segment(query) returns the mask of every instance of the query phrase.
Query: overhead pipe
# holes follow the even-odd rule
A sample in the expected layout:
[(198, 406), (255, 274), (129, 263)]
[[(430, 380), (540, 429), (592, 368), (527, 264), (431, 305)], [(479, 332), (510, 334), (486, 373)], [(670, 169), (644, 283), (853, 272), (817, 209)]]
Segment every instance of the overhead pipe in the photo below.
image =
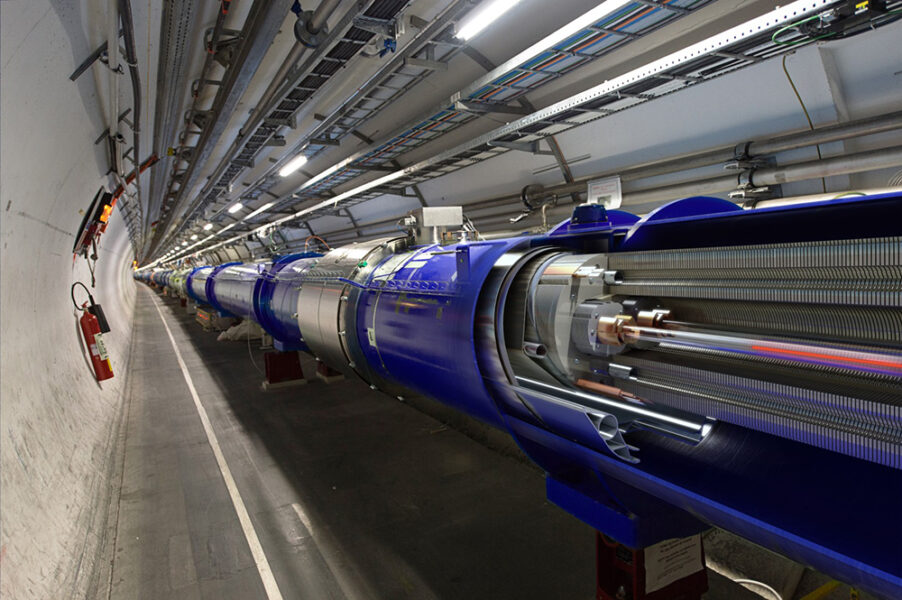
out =
[[(290, 152), (284, 153), (283, 158), (271, 165), (245, 192), (250, 191), (284, 165), (283, 160), (299, 154), (312, 138), (323, 137), (326, 133), (341, 117), (354, 104), (367, 96), (385, 80), (387, 75), (395, 71), (433, 39), (452, 22), (458, 19), (462, 12), (472, 8), (468, 0), (456, 0), (446, 6), (412, 39), (394, 54), (380, 69), (354, 90), (335, 109), (316, 124)], [(287, 202), (283, 200), (276, 204), (277, 209)]]
[[(807, 147), (812, 145), (848, 139), (902, 128), (902, 111), (875, 117), (778, 136), (761, 142), (749, 142), (746, 146), (757, 156)], [(638, 205), (696, 195), (723, 193), (737, 188), (739, 181), (736, 173), (711, 179), (691, 181), (675, 185), (634, 192), (627, 191), (624, 195), (630, 205)], [(715, 164), (734, 157), (735, 149), (746, 145), (740, 145), (700, 152), (650, 163), (622, 171), (620, 175), (641, 172), (648, 173), (641, 178), (672, 172), (674, 166), (690, 164), (686, 169)], [(587, 181), (618, 173), (606, 173), (580, 178), (574, 182), (544, 188), (535, 200), (568, 195), (575, 191), (584, 191)], [(481, 199), (462, 204), (471, 214), (520, 202), (520, 195), (510, 194), (488, 199)], [(385, 219), (329, 232), (330, 239), (345, 239), (337, 236), (395, 223), (403, 214)], [(754, 174), (754, 185), (768, 185), (764, 179), (772, 177), (771, 172), (789, 169), (802, 164), (779, 168), (758, 169)], [(571, 211), (571, 203), (547, 210), (546, 220), (562, 219)], [(846, 156), (808, 162), (814, 170), (828, 162), (832, 168)], [(510, 228), (510, 218), (506, 215), (496, 221)], [(871, 160), (885, 160), (885, 151), (881, 150)], [(478, 220), (494, 222), (494, 215)], [(853, 172), (872, 170), (855, 166)], [(791, 181), (821, 177), (816, 175), (810, 177), (799, 177)], [(528, 217), (524, 222), (524, 227), (536, 219)], [(388, 228), (380, 228), (379, 233), (389, 232)], [(671, 170), (655, 172), (656, 168)], [(706, 164), (692, 163), (705, 160)]]
[[(154, 121), (153, 148), (162, 148), (170, 142), (168, 137), (182, 122), (182, 117), (178, 115), (177, 94), (167, 92), (174, 90), (182, 90), (185, 69), (178, 68), (177, 64), (187, 58), (178, 52), (169, 53), (162, 49), (161, 57), (165, 51), (172, 64), (161, 65), (157, 86), (158, 96), (166, 99), (156, 103)], [(173, 186), (172, 181), (167, 179), (168, 168), (161, 168), (151, 175), (148, 208), (144, 230), (150, 231), (150, 223), (157, 219), (163, 205), (164, 185), (170, 192)], [(186, 22), (185, 29), (191, 31), (194, 27), (194, 21), (199, 18), (196, 10), (190, 9), (186, 10), (186, 1), (170, 2), (163, 9), (163, 27), (172, 22)], [(229, 2), (225, 2), (217, 12), (217, 16), (210, 38), (210, 44), (216, 44), (222, 34), (228, 14)], [(205, 50), (205, 58), (200, 73), (201, 85), (213, 79), (210, 75), (215, 59), (215, 53)], [(198, 106), (201, 88), (199, 87), (191, 104), (192, 109)], [(182, 159), (178, 157), (170, 158), (163, 156), (167, 166), (173, 162), (177, 165)], [(151, 240), (149, 235), (145, 242), (144, 249), (148, 251)], [(178, 11), (176, 18), (168, 18), (169, 11)], [(177, 139), (179, 144), (185, 144), (186, 137)]]
[[(207, 195), (218, 180), (228, 165), (243, 148), (245, 141), (250, 138), (249, 134), (261, 124), (265, 115), (272, 111), (276, 103), (284, 97), (295, 83), (291, 73), (306, 50), (304, 44), (296, 43), (293, 47), (266, 89), (245, 123), (240, 130), (237, 138), (231, 145), (207, 182), (201, 190), (199, 198)], [(375, 1), (367, 0), (363, 6), (356, 9), (354, 13), (360, 13)], [(300, 71), (307, 70), (302, 67)]]
[(122, 161), (122, 150), (119, 141), (121, 135), (119, 131), (119, 41), (120, 19), (118, 4), (118, 0), (110, 0), (107, 9), (108, 20), (107, 25), (108, 29), (107, 46), (107, 65), (109, 69), (109, 96), (108, 133), (109, 137), (112, 141), (111, 148), (111, 154), (112, 168), (120, 182), (123, 176)]
[(174, 230), (175, 213), (189, 191), (193, 188), (199, 173), (198, 166), (206, 161), (225, 129), (228, 121), (222, 115), (231, 115), (241, 97), (246, 90), (277, 33), (290, 6), (289, 0), (279, 0), (275, 2), (264, 0), (255, 0), (249, 11), (242, 33), (242, 41), (234, 61), (226, 71), (213, 102), (211, 110), (214, 117), (204, 126), (178, 192), (177, 200), (164, 226), (157, 228), (157, 236), (151, 248), (151, 253), (155, 252), (163, 239), (168, 238), (168, 233)]
[(572, 182), (549, 187), (538, 192), (542, 195), (530, 199), (534, 201), (553, 195), (563, 196), (575, 192), (584, 191), (588, 181), (598, 178), (617, 175), (624, 181), (633, 181), (681, 171), (711, 166), (735, 159), (738, 153), (743, 153), (748, 157), (760, 157), (822, 144), (896, 130), (902, 128), (902, 110), (884, 115), (787, 134), (759, 142), (750, 142), (743, 144), (698, 152), (643, 164), (623, 170), (608, 172), (580, 178)]
[(844, 155), (781, 166), (760, 168), (744, 172), (738, 175), (734, 174), (698, 181), (693, 181), (632, 192), (624, 193), (624, 204), (630, 206), (659, 201), (676, 199), (685, 196), (715, 194), (734, 190), (746, 183), (750, 187), (759, 187), (875, 170), (902, 165), (902, 145), (862, 152), (850, 155)]
[(142, 210), (140, 178), (140, 135), (141, 113), (140, 81), (137, 63), (137, 56), (131, 5), (130, 0), (119, 0), (119, 6), (124, 34), (126, 58), (129, 68), (133, 96), (132, 127), (134, 149), (133, 154), (136, 176), (134, 180), (138, 210)]
[[(245, 124), (240, 131), (240, 136), (244, 136), (257, 127), (267, 113), (273, 109), (274, 98), (281, 98), (287, 90), (283, 90), (285, 80), (307, 49), (302, 43), (296, 42), (261, 97)], [(340, 0), (323, 0), (313, 13), (311, 19), (307, 24), (312, 34), (318, 34), (326, 22), (340, 2)], [(239, 150), (237, 146), (235, 152), (228, 153), (232, 156)], [(214, 181), (215, 176), (210, 181)]]
[[(754, 170), (746, 180), (753, 186), (773, 185), (869, 171), (902, 165), (902, 145), (889, 148), (872, 150), (851, 155), (839, 156), (776, 167), (770, 167)], [(624, 192), (623, 205), (628, 206), (634, 212), (642, 213), (652, 210), (664, 202), (691, 196), (720, 194), (737, 189), (741, 182), (742, 175), (732, 174), (704, 180), (686, 182), (634, 192)], [(571, 213), (573, 205), (569, 202), (547, 209), (547, 219), (551, 223), (564, 219)], [(540, 214), (536, 211), (521, 222), (524, 227), (535, 226)], [(835, 197), (835, 195), (825, 195), (825, 199)], [(765, 200), (757, 205), (764, 206)]]
[[(869, 171), (902, 165), (902, 145), (889, 148), (872, 150), (845, 156), (839, 156), (776, 167), (771, 167), (754, 170), (748, 178), (751, 185), (758, 186), (773, 185)], [(624, 195), (624, 205), (651, 210), (662, 202), (690, 196), (722, 193), (736, 189), (740, 181), (740, 176), (733, 174), (710, 179), (662, 187)], [(354, 240), (364, 240), (391, 232), (400, 216), (324, 233), (332, 241), (344, 241), (361, 229), (369, 231)], [(480, 218), (472, 214), (487, 209), (484, 202), (464, 203), (465, 208), (475, 205), (467, 211), (476, 222), (479, 230), (494, 231), (496, 225), (505, 230), (511, 230), (509, 214), (493, 214)], [(572, 211), (573, 204), (569, 202), (546, 210), (546, 221), (552, 224), (567, 217)], [(836, 194), (826, 194), (815, 197), (805, 197), (791, 200), (781, 199), (760, 202), (758, 206), (777, 205), (834, 198)], [(517, 231), (523, 231), (535, 226), (540, 213), (537, 211), (522, 221), (522, 227)]]
[(308, 31), (313, 35), (320, 33), (329, 17), (334, 11), (340, 3), (340, 0), (322, 0), (313, 13), (307, 25)]

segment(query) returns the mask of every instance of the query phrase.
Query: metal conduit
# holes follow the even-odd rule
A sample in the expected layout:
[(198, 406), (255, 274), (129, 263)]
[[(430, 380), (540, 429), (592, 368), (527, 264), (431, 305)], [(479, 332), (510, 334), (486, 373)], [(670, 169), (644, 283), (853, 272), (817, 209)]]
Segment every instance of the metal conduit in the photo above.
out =
[(243, 41), (232, 64), (227, 68), (213, 102), (210, 121), (203, 127), (177, 193), (177, 199), (165, 221), (157, 230), (157, 235), (149, 252), (154, 253), (162, 241), (171, 237), (170, 233), (178, 227), (174, 224), (186, 213), (176, 214), (186, 195), (193, 187), (199, 174), (198, 165), (204, 164), (225, 129), (227, 122), (222, 115), (230, 115), (251, 80), (290, 8), (289, 0), (278, 0), (277, 3), (255, 0), (242, 30)]
[[(109, 84), (109, 108), (108, 119), (109, 135), (112, 141), (112, 152), (111, 156), (112, 168), (118, 180), (123, 182), (122, 153), (121, 146), (119, 142), (119, 67), (119, 43), (120, 21), (118, 0), (109, 0), (107, 8), (108, 19), (107, 24), (108, 33), (107, 40), (107, 64), (109, 68), (108, 76)], [(136, 160), (138, 160), (136, 148)]]
[[(772, 185), (868, 171), (902, 165), (902, 146), (867, 151), (855, 154), (755, 170), (750, 178), (755, 186)], [(624, 194), (624, 206), (640, 206), (695, 195), (715, 194), (736, 189), (739, 177), (733, 174), (711, 179), (656, 188), (641, 192)], [(337, 241), (347, 234), (353, 234), (362, 229), (375, 230), (362, 236), (362, 240), (391, 230), (400, 216), (363, 224), (358, 227), (346, 228), (326, 233), (330, 240)], [(479, 219), (479, 225), (488, 229), (497, 224), (510, 230), (509, 214), (488, 215)], [(547, 210), (546, 217), (550, 224), (565, 218), (572, 210), (572, 203), (567, 203)], [(496, 199), (492, 207), (483, 202), (467, 203), (465, 207), (478, 204), (467, 212), (472, 218), (474, 213), (504, 205)], [(535, 225), (535, 221), (540, 215), (540, 211), (535, 211), (531, 216), (523, 221), (521, 231)]]
[[(216, 183), (231, 162), (241, 151), (250, 135), (263, 121), (265, 115), (270, 113), (297, 83), (297, 78), (290, 75), (306, 49), (302, 44), (296, 43), (270, 84), (265, 91), (253, 112), (242, 127), (238, 136), (214, 170), (209, 180), (200, 191), (199, 198), (207, 195), (215, 187)], [(361, 14), (370, 7), (375, 0), (368, 0), (362, 7), (358, 7), (347, 13), (342, 21), (349, 27), (355, 15)], [(310, 57), (299, 70), (299, 74), (305, 72), (312, 68), (312, 60), (316, 57)], [(344, 26), (338, 26), (331, 34), (337, 39), (343, 35)]]
[[(468, 0), (455, 0), (434, 17), (432, 21), (401, 49), (394, 53), (391, 58), (375, 73), (346, 97), (336, 109), (326, 116), (290, 150), (286, 152), (252, 183), (244, 194), (263, 184), (287, 162), (305, 149), (312, 139), (323, 136), (354, 104), (367, 96), (390, 76), (396, 70), (405, 64), (407, 60), (421, 50), (464, 11), (471, 9)], [(206, 187), (212, 187), (219, 175), (210, 179)], [(277, 208), (287, 202), (281, 201), (276, 204)]]
[[(749, 157), (764, 156), (807, 147), (890, 131), (902, 128), (902, 110), (884, 115), (779, 136), (765, 141), (748, 143), (746, 152)], [(739, 145), (694, 153), (644, 164), (617, 172), (609, 172), (580, 178), (571, 183), (554, 186), (544, 189), (536, 199), (553, 195), (561, 196), (578, 191), (584, 191), (586, 183), (590, 180), (601, 177), (619, 175), (622, 181), (632, 181), (671, 173), (682, 170), (687, 170), (715, 165), (734, 159), (736, 155), (746, 144)]]
[[(874, 170), (902, 165), (902, 146), (896, 146), (847, 155), (838, 156), (782, 166), (756, 169), (749, 174), (749, 185), (753, 187), (772, 185)], [(624, 194), (624, 205), (633, 205), (656, 201), (673, 199), (689, 195), (717, 194), (735, 189), (740, 185), (740, 176), (733, 174), (705, 180), (687, 182)]]
[[(241, 131), (242, 136), (249, 130), (255, 128), (257, 119), (262, 119), (262, 115), (271, 111), (273, 107), (271, 105), (274, 97), (291, 70), (307, 48), (297, 41), (267, 88)], [(308, 25), (308, 31), (313, 34), (317, 34), (340, 3), (340, 0), (323, 0), (314, 11)]]
[(322, 0), (315, 10), (308, 24), (307, 30), (316, 35), (320, 31), (331, 14), (337, 7), (341, 0)]
[[(763, 168), (755, 171), (750, 178), (756, 186), (770, 185), (873, 170), (902, 164), (902, 146), (870, 151), (848, 156), (842, 156), (778, 167)], [(902, 128), (902, 111), (894, 113), (777, 137), (761, 142), (751, 142), (748, 146), (757, 154), (773, 153), (806, 147), (817, 144), (843, 140)], [(739, 184), (739, 175), (732, 174), (706, 180), (692, 181), (634, 192), (625, 192), (625, 204), (632, 206), (642, 205), (694, 195), (716, 194), (736, 189)], [(471, 217), (479, 219), (482, 227), (492, 228), (496, 223), (510, 229), (509, 214), (491, 214), (481, 218), (472, 215), (489, 209), (502, 208), (521, 201), (519, 195), (506, 195), (485, 200), (478, 200), (463, 204)], [(355, 239), (364, 239), (393, 230), (400, 215), (333, 231), (328, 233), (330, 240), (342, 240), (344, 234), (354, 234)], [(705, 156), (708, 165), (725, 160), (724, 156), (732, 157), (735, 146), (727, 150), (723, 148), (670, 159), (630, 169), (621, 173), (643, 171), (643, 177), (651, 177), (657, 165), (685, 165), (685, 161)], [(585, 190), (586, 181), (606, 175), (600, 174), (579, 179), (573, 183), (550, 187), (543, 190), (543, 198)], [(553, 223), (570, 214), (572, 203), (547, 209), (546, 219)], [(523, 221), (521, 231), (533, 226), (541, 213), (537, 212)], [(357, 238), (356, 232), (363, 229), (369, 230), (373, 232)]]
[(141, 107), (142, 101), (140, 93), (140, 81), (134, 31), (134, 27), (130, 0), (119, 0), (120, 15), (124, 32), (124, 47), (132, 85), (133, 105), (132, 117), (133, 149), (133, 158), (135, 175), (134, 182), (136, 193), (136, 204), (139, 214), (142, 209), (141, 192), (141, 167), (140, 134), (142, 112)]

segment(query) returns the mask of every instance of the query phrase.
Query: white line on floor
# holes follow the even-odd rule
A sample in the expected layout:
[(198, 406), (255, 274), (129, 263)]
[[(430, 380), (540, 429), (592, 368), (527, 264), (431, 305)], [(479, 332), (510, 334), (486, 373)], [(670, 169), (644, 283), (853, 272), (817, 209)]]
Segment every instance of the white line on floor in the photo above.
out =
[(268, 600), (279, 600), (283, 598), (243, 501), (222, 451), (207, 413), (200, 400), (191, 377), (174, 338), (156, 299), (151, 295), (152, 300), (170, 340), (180, 367), (191, 394), (208, 440), (227, 488), (266, 592)]

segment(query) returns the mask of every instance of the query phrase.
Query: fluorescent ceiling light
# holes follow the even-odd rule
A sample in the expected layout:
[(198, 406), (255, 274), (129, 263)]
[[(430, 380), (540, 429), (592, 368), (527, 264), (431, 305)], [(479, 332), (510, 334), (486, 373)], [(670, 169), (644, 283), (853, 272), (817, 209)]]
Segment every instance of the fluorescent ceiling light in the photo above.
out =
[(231, 215), (235, 213), (243, 208), (243, 204), (240, 202), (236, 202), (235, 204), (230, 207), (229, 207), (228, 211)]
[(187, 246), (188, 244), (188, 242), (187, 241), (183, 241), (182, 244), (183, 246)]
[(279, 175), (282, 177), (287, 177), (296, 171), (306, 163), (308, 159), (304, 154), (300, 154), (284, 165), (279, 171)]
[(230, 229), (234, 227), (235, 226), (235, 222), (231, 224), (226, 226), (217, 233), (221, 233)]
[(208, 223), (203, 226), (203, 230), (208, 231), (212, 229), (213, 227), (213, 223)]
[(246, 220), (254, 217), (267, 210), (273, 206), (275, 202), (270, 202), (260, 207), (252, 212), (242, 219)]
[(455, 35), (458, 39), (467, 40), (471, 39), (499, 18), (514, 6), (521, 0), (488, 0), (484, 7), (478, 8), (473, 15), (467, 18), (461, 25), (459, 30)]
[(192, 234), (190, 238), (193, 242), (193, 240), (197, 240), (198, 236), (197, 234)]

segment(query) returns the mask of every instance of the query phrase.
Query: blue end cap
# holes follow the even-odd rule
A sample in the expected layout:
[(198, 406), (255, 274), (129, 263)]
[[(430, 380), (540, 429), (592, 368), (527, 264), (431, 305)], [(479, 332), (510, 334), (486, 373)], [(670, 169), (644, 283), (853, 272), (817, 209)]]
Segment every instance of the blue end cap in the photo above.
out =
[(599, 204), (582, 204), (575, 207), (570, 221), (572, 225), (608, 222), (607, 212), (603, 205)]

